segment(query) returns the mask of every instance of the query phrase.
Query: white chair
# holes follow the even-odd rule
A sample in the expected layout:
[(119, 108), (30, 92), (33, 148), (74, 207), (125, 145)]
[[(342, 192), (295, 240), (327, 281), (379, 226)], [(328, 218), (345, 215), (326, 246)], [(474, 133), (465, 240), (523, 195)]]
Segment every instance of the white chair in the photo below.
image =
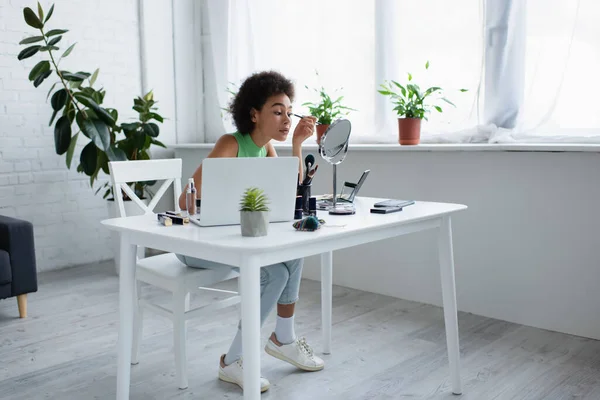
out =
[[(240, 299), (238, 292), (219, 290), (206, 287), (216, 283), (238, 277), (238, 273), (232, 271), (190, 268), (186, 266), (172, 253), (163, 254), (141, 259), (139, 248), (136, 275), (136, 292), (137, 306), (134, 313), (134, 331), (132, 357), (132, 364), (137, 364), (142, 333), (143, 309), (151, 310), (172, 320), (174, 327), (174, 348), (177, 383), (180, 389), (188, 388), (186, 349), (186, 330), (187, 320), (209, 311), (226, 307), (239, 303)], [(128, 161), (110, 162), (109, 167), (113, 188), (118, 206), (118, 214), (122, 217), (126, 216), (121, 191), (125, 192), (135, 204), (147, 214), (153, 214), (153, 209), (173, 182), (175, 210), (179, 210), (178, 202), (181, 189), (182, 159), (166, 159), (161, 160)], [(159, 287), (172, 293), (172, 302), (171, 309), (149, 302), (141, 297), (142, 288), (140, 282)], [(147, 206), (137, 196), (126, 182), (165, 180)], [(215, 291), (233, 295), (222, 300), (190, 310), (189, 294), (203, 290)], [(176, 225), (164, 229), (179, 229)]]

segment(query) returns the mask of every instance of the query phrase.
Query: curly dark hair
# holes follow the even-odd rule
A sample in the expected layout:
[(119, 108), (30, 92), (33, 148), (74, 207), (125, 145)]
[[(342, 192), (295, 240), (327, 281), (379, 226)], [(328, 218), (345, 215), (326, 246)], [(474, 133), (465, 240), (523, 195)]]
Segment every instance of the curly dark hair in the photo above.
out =
[(291, 80), (288, 79), (278, 72), (274, 71), (264, 71), (255, 73), (246, 79), (242, 84), (237, 94), (230, 104), (229, 109), (237, 129), (241, 134), (248, 134), (252, 132), (255, 126), (250, 113), (252, 109), (261, 110), (268, 98), (274, 95), (286, 94), (292, 102), (294, 98), (294, 86)]

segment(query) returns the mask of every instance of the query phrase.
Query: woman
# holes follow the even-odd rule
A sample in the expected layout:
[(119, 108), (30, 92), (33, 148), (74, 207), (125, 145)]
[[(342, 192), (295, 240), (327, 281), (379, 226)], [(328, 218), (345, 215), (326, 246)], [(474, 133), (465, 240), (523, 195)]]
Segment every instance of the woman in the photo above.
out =
[[(285, 141), (290, 130), (294, 89), (292, 82), (276, 72), (270, 71), (253, 74), (242, 84), (230, 107), (238, 133), (224, 135), (218, 140), (208, 157), (278, 157), (270, 140)], [(306, 371), (317, 371), (323, 369), (324, 361), (313, 354), (311, 347), (302, 339), (296, 337), (294, 329), (294, 311), (297, 300), (303, 264), (303, 258), (276, 264), (261, 268), (261, 327), (273, 308), (277, 303), (277, 318), (275, 330), (271, 335), (265, 348), (267, 353)], [(236, 335), (227, 353), (220, 357), (219, 379), (236, 384), (243, 388), (242, 339), (240, 324)], [(303, 176), (302, 143), (313, 134), (316, 121), (315, 117), (306, 117), (301, 119), (294, 131), (292, 141), (293, 155), (299, 158), (299, 176)], [(233, 267), (200, 259), (178, 255), (179, 259), (190, 267), (203, 268), (233, 268)], [(197, 191), (197, 197), (201, 198), (202, 165), (200, 165), (193, 176)], [(267, 379), (261, 377), (261, 392), (266, 391), (271, 386)], [(185, 189), (179, 199), (180, 208), (185, 210)]]

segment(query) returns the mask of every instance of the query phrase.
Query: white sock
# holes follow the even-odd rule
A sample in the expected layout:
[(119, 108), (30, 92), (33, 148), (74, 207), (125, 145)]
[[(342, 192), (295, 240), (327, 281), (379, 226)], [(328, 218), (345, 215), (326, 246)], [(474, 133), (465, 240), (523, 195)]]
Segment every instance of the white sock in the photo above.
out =
[(224, 362), (227, 365), (229, 365), (241, 358), (242, 354), (242, 332), (238, 329), (237, 333), (230, 347), (228, 352), (225, 357)]
[(289, 344), (295, 341), (296, 337), (294, 329), (294, 316), (288, 318), (284, 318), (277, 316), (275, 331), (275, 334), (278, 341), (283, 344)]

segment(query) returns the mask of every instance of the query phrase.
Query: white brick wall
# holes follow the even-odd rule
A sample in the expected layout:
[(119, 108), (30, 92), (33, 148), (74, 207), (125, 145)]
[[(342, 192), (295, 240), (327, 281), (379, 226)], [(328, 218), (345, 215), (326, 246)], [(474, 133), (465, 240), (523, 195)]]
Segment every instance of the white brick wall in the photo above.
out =
[[(36, 9), (36, 0), (0, 0), (0, 214), (26, 219), (34, 223), (38, 271), (54, 269), (112, 258), (109, 233), (99, 222), (108, 216), (106, 202), (89, 187), (89, 178), (75, 171), (80, 151), (89, 140), (79, 140), (71, 171), (66, 170), (65, 157), (54, 154), (53, 128), (47, 126), (52, 110), (46, 101), (46, 93), (54, 81), (51, 77), (37, 89), (28, 81), (28, 74), (32, 66), (42, 59), (39, 54), (25, 61), (18, 61), (16, 56), (23, 47), (17, 44), (21, 39), (36, 34), (35, 30), (27, 26), (23, 20), (22, 8), (27, 6)], [(137, 0), (62, 0), (57, 3), (48, 28), (70, 29), (60, 43), (60, 55), (71, 43), (78, 42), (71, 55), (62, 61), (61, 67), (68, 70), (93, 72), (97, 68), (101, 69), (97, 83), (106, 89), (105, 105), (109, 105), (119, 110), (119, 120), (123, 121), (135, 116), (132, 106), (134, 97), (141, 93)], [(42, 5), (47, 12), (52, 2), (42, 0)], [(102, 175), (102, 184), (107, 176)]]

